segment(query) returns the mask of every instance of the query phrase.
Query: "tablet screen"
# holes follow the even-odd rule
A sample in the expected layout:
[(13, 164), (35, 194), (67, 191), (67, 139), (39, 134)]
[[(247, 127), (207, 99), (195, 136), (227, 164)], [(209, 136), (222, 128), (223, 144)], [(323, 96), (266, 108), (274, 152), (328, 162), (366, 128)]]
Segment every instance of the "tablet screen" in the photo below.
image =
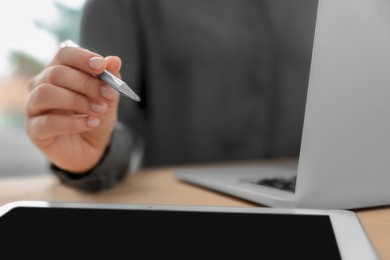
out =
[[(21, 250), (27, 250), (31, 254), (43, 255), (48, 253), (48, 249), (64, 256), (74, 257), (81, 254), (91, 257), (104, 257), (108, 259), (125, 258), (160, 258), (169, 259), (176, 258), (184, 259), (188, 258), (215, 259), (227, 258), (232, 259), (243, 259), (269, 257), (273, 259), (316, 259), (320, 256), (324, 259), (341, 259), (329, 216), (323, 215), (267, 214), (223, 212), (197, 212), (182, 211), (130, 209), (64, 208), (16, 207), (0, 218), (0, 227), (2, 240), (6, 239), (8, 244), (18, 245)], [(17, 251), (13, 254), (22, 253)]]

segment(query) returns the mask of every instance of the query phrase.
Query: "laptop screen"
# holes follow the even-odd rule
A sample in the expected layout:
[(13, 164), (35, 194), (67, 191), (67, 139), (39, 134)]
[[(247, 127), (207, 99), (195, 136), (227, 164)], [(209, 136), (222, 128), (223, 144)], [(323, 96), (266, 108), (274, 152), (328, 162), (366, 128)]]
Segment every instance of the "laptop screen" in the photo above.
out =
[[(300, 147), (309, 81), (318, 7), (318, 0), (275, 0), (273, 1), (266, 1), (268, 6), (268, 11), (270, 18), (270, 29), (272, 33), (270, 37), (275, 47), (272, 60), (269, 65), (272, 76), (272, 81), (267, 88), (267, 106), (269, 118), (267, 122), (265, 122), (268, 136), (264, 149), (269, 157), (280, 156), (297, 156), (300, 151)], [(257, 148), (261, 151), (261, 145)]]

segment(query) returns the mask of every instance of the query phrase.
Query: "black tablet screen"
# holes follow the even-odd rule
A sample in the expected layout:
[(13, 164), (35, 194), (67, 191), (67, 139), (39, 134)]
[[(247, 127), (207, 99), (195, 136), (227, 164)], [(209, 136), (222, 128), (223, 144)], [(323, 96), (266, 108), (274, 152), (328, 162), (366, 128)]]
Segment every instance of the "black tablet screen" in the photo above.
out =
[(57, 257), (71, 257), (84, 256), (90, 259), (94, 258), (117, 259), (155, 259), (164, 257), (164, 259), (318, 259), (341, 259), (329, 217), (320, 215), (294, 215), (272, 214), (233, 213), (187, 211), (108, 209), (70, 208), (52, 208), (18, 207), (5, 214), (0, 220), (1, 244), (2, 250), (10, 250), (15, 257), (19, 254), (26, 254), (32, 257), (51, 256), (53, 260)]

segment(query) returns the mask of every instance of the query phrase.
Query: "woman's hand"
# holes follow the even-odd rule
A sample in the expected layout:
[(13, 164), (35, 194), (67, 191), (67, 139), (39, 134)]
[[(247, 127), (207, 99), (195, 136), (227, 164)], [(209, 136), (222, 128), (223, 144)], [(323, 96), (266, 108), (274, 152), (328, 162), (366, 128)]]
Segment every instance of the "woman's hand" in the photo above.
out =
[(96, 165), (102, 156), (109, 142), (115, 124), (117, 120), (117, 112), (119, 97), (118, 93), (95, 76), (101, 73), (106, 69), (119, 77), (119, 72), (121, 65), (121, 60), (117, 57), (103, 57), (97, 54), (81, 48), (68, 46), (60, 48), (52, 60), (39, 75), (30, 80), (29, 93), (25, 107), (26, 122), (25, 127), (28, 135), (32, 141), (47, 157), (51, 162), (62, 169), (76, 173), (83, 173)]

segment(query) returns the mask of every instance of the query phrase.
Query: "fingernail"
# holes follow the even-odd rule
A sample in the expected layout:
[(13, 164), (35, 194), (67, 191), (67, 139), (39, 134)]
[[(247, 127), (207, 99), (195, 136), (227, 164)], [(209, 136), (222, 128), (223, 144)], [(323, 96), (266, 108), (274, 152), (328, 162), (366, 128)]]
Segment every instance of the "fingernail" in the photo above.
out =
[(100, 113), (102, 113), (106, 111), (107, 109), (108, 108), (106, 103), (90, 103), (90, 109), (95, 112)]
[(103, 85), (100, 89), (100, 92), (103, 97), (107, 99), (111, 100), (115, 99), (119, 95), (117, 91), (114, 90), (114, 89), (107, 85)]
[(102, 68), (104, 66), (105, 62), (104, 58), (98, 57), (94, 57), (89, 60), (89, 66), (93, 69), (98, 70)]
[(100, 122), (100, 119), (95, 117), (90, 117), (88, 118), (87, 119), (87, 125), (90, 127), (95, 127), (99, 126)]

